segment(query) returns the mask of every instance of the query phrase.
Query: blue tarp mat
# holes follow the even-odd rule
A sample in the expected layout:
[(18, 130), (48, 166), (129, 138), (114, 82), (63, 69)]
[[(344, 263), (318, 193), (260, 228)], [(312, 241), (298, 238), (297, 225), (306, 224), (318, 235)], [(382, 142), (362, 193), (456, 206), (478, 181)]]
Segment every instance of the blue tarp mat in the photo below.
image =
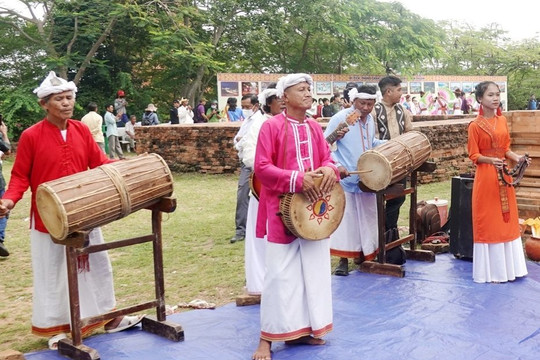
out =
[[(472, 262), (455, 259), (451, 254), (439, 254), (433, 264), (409, 260), (405, 265), (405, 278), (397, 278), (353, 271), (348, 277), (333, 277), (334, 330), (325, 337), (327, 343), (323, 346), (288, 346), (283, 343), (273, 343), (273, 359), (298, 359), (323, 360), (368, 358), (378, 360), (414, 359), (491, 360), (540, 359), (540, 266), (528, 261), (529, 276), (511, 283), (499, 284), (475, 284), (472, 280)], [(185, 341), (176, 343), (145, 332), (138, 328), (114, 334), (101, 334), (84, 339), (84, 344), (97, 350), (102, 359), (173, 360), (207, 360), (212, 359), (229, 360), (250, 359), (258, 343), (259, 325), (259, 306), (237, 307), (232, 303), (213, 310), (194, 310), (169, 316), (167, 320), (181, 325), (185, 332)], [(45, 351), (24, 354), (28, 360), (66, 359), (54, 351)]]

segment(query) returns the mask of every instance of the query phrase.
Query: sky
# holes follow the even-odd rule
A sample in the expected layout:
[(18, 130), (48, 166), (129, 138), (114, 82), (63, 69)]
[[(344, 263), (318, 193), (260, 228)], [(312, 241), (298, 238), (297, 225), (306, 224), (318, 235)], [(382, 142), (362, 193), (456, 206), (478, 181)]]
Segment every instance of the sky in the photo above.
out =
[(378, 0), (384, 2), (398, 2), (404, 5), (404, 7), (422, 17), (431, 19), (436, 21), (445, 20), (457, 20), (471, 25), (476, 29), (491, 23), (497, 23), (501, 26), (503, 30), (508, 31), (508, 35), (512, 40), (517, 41), (533, 37), (540, 38), (540, 2), (537, 0), (514, 0), (506, 1), (484, 0), (449, 0), (445, 1), (435, 0)]

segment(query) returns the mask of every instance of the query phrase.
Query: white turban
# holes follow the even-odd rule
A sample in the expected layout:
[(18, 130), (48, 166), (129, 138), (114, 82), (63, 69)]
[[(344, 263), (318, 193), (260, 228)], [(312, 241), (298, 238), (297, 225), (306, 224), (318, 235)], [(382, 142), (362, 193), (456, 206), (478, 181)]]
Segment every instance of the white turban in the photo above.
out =
[(71, 81), (67, 81), (57, 76), (55, 72), (51, 71), (45, 79), (38, 88), (34, 89), (34, 94), (35, 92), (40, 100), (52, 94), (56, 94), (61, 93), (67, 91), (73, 91), (74, 95), (77, 91), (77, 86)]
[(268, 98), (275, 95), (277, 96), (277, 89), (266, 89), (258, 95), (258, 100), (261, 105), (262, 106), (266, 105), (266, 102)]
[(290, 87), (303, 82), (307, 82), (312, 88), (313, 84), (313, 81), (310, 75), (302, 73), (296, 74), (290, 74), (280, 78), (278, 82), (276, 87), (277, 91), (277, 96), (282, 97), (285, 90)]
[(375, 100), (377, 99), (377, 95), (375, 94), (371, 94), (364, 92), (357, 92), (359, 91), (355, 88), (353, 88), (349, 91), (348, 95), (349, 95), (350, 102), (352, 102), (356, 99), (360, 99), (362, 100), (367, 99), (371, 99)]

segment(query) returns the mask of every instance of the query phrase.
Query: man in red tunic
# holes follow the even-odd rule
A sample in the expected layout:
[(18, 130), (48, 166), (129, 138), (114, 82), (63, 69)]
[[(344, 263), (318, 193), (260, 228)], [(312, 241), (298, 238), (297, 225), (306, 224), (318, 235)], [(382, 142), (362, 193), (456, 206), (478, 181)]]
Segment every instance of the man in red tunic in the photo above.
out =
[[(22, 132), (18, 146), (9, 186), (1, 201), (0, 216), (6, 216), (9, 212), (22, 197), (29, 186), (32, 192), (30, 222), (30, 232), (34, 290), (33, 299), (32, 332), (37, 335), (49, 337), (49, 348), (55, 349), (59, 340), (65, 338), (70, 329), (67, 271), (64, 246), (53, 243), (37, 210), (36, 203), (36, 189), (42, 183), (93, 168), (110, 162), (94, 140), (88, 127), (83, 123), (70, 119), (73, 113), (77, 88), (73, 82), (69, 82), (56, 76), (55, 72), (50, 72), (39, 88), (34, 90), (39, 99), (39, 103), (46, 112), (46, 118)], [(107, 252), (89, 254), (88, 261), (78, 275), (81, 318), (106, 313), (116, 307), (111, 266)], [(119, 331), (136, 325), (143, 318), (139, 316), (125, 316), (111, 320), (104, 328), (110, 332)], [(90, 244), (104, 243), (101, 231), (98, 227), (89, 234)], [(82, 330), (83, 336), (104, 323), (88, 324)]]

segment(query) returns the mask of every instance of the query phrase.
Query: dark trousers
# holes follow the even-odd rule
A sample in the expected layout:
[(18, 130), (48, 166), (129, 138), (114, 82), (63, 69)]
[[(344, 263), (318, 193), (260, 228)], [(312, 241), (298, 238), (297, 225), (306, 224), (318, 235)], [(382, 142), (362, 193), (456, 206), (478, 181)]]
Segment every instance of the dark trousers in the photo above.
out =
[(236, 227), (235, 234), (238, 237), (245, 237), (247, 215), (249, 203), (249, 195), (250, 189), (249, 182), (250, 176), (252, 169), (247, 167), (242, 163), (241, 165), (240, 174), (238, 182), (237, 195), (237, 199), (235, 219), (235, 223)]
[[(400, 208), (405, 201), (406, 195), (401, 197), (393, 198), (393, 199), (386, 201), (385, 212), (385, 230), (387, 231), (394, 228), (398, 228), (398, 223)], [(398, 182), (406, 186), (406, 178)]]

